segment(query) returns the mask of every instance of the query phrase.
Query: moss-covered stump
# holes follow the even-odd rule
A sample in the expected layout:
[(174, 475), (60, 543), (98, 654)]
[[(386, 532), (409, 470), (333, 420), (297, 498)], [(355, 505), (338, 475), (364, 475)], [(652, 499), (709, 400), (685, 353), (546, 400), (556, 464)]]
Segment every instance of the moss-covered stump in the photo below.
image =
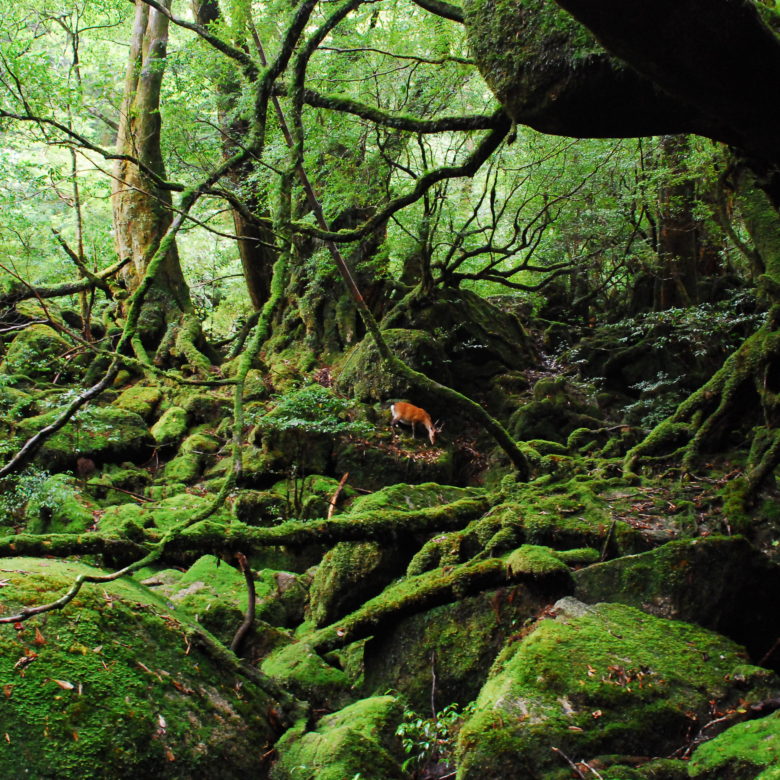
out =
[[(0, 717), (0, 730), (5, 736), (0, 745), (0, 764), (4, 777), (56, 777), (63, 780), (102, 777), (191, 778), (241, 778), (266, 776), (260, 757), (274, 738), (265, 714), (273, 702), (253, 685), (232, 675), (187, 640), (188, 622), (143, 586), (128, 580), (85, 587), (64, 610), (35, 617), (17, 627), (0, 625), (0, 653), (4, 656), (0, 676), (5, 694)], [(79, 573), (97, 571), (80, 564), (32, 559), (6, 559), (3, 563), (3, 614), (11, 614), (22, 605), (36, 605), (61, 596)]]
[(520, 630), (528, 619), (533, 617), (553, 599), (524, 586), (487, 591), (401, 620), (390, 629), (380, 632), (367, 642), (364, 649), (364, 692), (381, 693), (391, 688), (401, 693), (418, 712), (430, 712), (432, 696), (438, 708), (453, 701), (463, 705), (476, 698), (496, 655), (510, 635)]
[(148, 422), (153, 417), (158, 405), (162, 399), (162, 393), (159, 388), (139, 385), (134, 385), (124, 390), (119, 396), (114, 403), (116, 407), (132, 412), (138, 415)]
[(573, 760), (584, 760), (606, 754), (665, 756), (686, 745), (690, 735), (711, 719), (713, 700), (720, 709), (740, 703), (763, 700), (780, 694), (780, 680), (767, 670), (745, 664), (742, 648), (724, 637), (691, 624), (657, 618), (625, 605), (601, 604), (590, 607), (568, 597), (556, 604), (557, 619), (544, 619), (521, 642), (509, 645), (497, 660), (477, 700), (475, 712), (461, 730), (457, 750), (459, 778), (555, 777), (554, 771), (569, 770), (550, 746), (556, 747)]
[(361, 700), (319, 720), (313, 730), (305, 732), (305, 724), (301, 723), (289, 730), (277, 744), (278, 761), (271, 770), (272, 780), (351, 780), (355, 778), (366, 778), (372, 780), (401, 780), (409, 776), (401, 770), (400, 761), (401, 749), (399, 740), (393, 734), (402, 717), (402, 707), (396, 699), (388, 695)]
[(780, 567), (772, 564), (742, 537), (707, 537), (698, 539), (673, 541), (654, 550), (593, 565), (575, 572), (576, 598), (586, 602), (613, 601), (637, 607), (658, 616), (693, 622), (726, 635), (745, 646), (753, 658), (777, 670), (780, 666), (780, 652), (766, 657), (780, 634)]
[[(407, 378), (400, 376), (384, 366), (372, 337), (366, 337), (348, 356), (336, 380), (336, 390), (366, 403), (385, 402), (389, 399), (405, 397), (413, 391)], [(448, 358), (439, 341), (432, 335), (424, 330), (392, 328), (383, 331), (383, 335), (392, 351), (412, 368), (445, 385), (451, 385), (452, 381)], [(434, 414), (440, 410), (425, 405), (428, 399), (418, 399), (418, 403)]]
[(713, 739), (699, 746), (692, 756), (689, 765), (689, 776), (698, 780), (776, 780), (780, 777), (780, 711), (776, 711), (766, 717), (734, 725)]
[(73, 378), (73, 372), (64, 357), (71, 350), (71, 346), (52, 328), (47, 325), (35, 324), (19, 332), (9, 345), (0, 366), (0, 373), (9, 375), (22, 374), (34, 380), (45, 381), (52, 381), (56, 376), (64, 373), (66, 378)]
[[(36, 461), (48, 469), (57, 470), (74, 469), (78, 457), (90, 458), (99, 464), (147, 459), (151, 451), (152, 441), (147, 426), (141, 417), (135, 413), (114, 407), (89, 406), (78, 411), (69, 422), (46, 440), (36, 456)], [(19, 433), (25, 437), (31, 436), (56, 419), (63, 410), (59, 409), (22, 420), (18, 426)]]

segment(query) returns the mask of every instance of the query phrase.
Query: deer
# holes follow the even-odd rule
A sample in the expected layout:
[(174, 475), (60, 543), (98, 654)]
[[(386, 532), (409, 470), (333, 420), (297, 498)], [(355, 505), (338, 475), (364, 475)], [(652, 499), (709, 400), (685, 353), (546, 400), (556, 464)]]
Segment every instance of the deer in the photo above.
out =
[(405, 402), (397, 402), (390, 405), (390, 410), (392, 414), (391, 428), (395, 426), (398, 422), (411, 426), (413, 435), (415, 436), (416, 426), (418, 423), (427, 428), (429, 439), (432, 446), (435, 442), (435, 436), (443, 429), (443, 425), (438, 425), (433, 423), (428, 412), (421, 408)]

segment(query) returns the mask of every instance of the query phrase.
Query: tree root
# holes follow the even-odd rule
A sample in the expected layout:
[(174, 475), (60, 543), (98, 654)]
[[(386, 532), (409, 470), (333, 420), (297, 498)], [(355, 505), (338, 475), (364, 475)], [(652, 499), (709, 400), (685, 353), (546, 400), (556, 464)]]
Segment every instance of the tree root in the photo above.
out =
[[(727, 432), (746, 424), (751, 425), (752, 446), (747, 468), (748, 493), (751, 497), (760, 489), (780, 461), (780, 384), (776, 369), (780, 353), (780, 307), (774, 307), (764, 325), (738, 348), (711, 379), (679, 405), (673, 415), (659, 424), (638, 444), (627, 453), (623, 465), (624, 474), (632, 475), (640, 461), (681, 455), (683, 468), (690, 471), (703, 453), (716, 447)], [(759, 411), (764, 420), (756, 418)]]

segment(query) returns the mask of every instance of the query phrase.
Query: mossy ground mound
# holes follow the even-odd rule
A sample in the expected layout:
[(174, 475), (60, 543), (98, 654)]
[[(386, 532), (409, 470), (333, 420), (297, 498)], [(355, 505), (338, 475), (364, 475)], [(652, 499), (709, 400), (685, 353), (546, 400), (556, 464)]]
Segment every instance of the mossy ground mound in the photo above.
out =
[[(135, 582), (122, 580), (97, 586), (86, 584), (65, 611), (47, 613), (19, 625), (0, 625), (0, 653), (4, 659), (0, 675), (5, 695), (0, 717), (0, 732), (6, 735), (0, 746), (3, 777), (54, 777), (65, 780), (95, 777), (98, 766), (100, 777), (230, 778), (263, 777), (261, 758), (263, 744), (273, 739), (265, 714), (272, 701), (254, 686), (234, 677), (193, 646), (188, 636), (191, 626), (166, 603)], [(22, 558), (3, 560), (3, 615), (11, 614), (22, 605), (36, 605), (62, 596), (80, 572), (99, 573), (81, 564)]]

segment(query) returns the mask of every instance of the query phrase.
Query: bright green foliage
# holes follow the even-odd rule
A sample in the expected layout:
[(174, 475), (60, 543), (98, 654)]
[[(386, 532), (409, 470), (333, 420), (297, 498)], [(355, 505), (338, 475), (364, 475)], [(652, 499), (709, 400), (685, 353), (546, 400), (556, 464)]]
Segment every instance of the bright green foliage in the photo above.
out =
[(401, 739), (404, 752), (409, 756), (401, 766), (407, 771), (414, 766), (421, 767), (427, 763), (446, 762), (454, 749), (454, 742), (463, 719), (469, 716), (473, 710), (473, 705), (468, 705), (461, 710), (457, 704), (449, 704), (430, 718), (424, 718), (412, 710), (406, 709), (404, 713), (404, 721), (398, 726), (396, 733)]
[(294, 431), (332, 435), (365, 433), (371, 429), (364, 423), (348, 419), (348, 413), (353, 406), (351, 402), (334, 394), (332, 390), (315, 383), (292, 391), (276, 398), (276, 404), (272, 411), (263, 417), (261, 423), (261, 427), (281, 432)]

